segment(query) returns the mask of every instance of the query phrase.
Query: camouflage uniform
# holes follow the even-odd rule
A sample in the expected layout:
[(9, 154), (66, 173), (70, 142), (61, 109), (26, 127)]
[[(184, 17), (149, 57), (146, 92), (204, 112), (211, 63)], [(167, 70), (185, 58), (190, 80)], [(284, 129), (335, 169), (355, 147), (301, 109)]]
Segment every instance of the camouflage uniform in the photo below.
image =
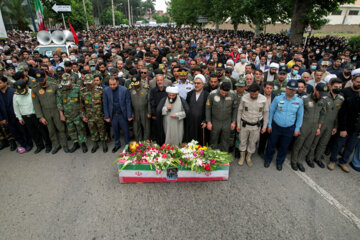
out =
[(0, 142), (6, 142), (15, 141), (15, 140), (11, 133), (6, 125), (0, 122)]
[(151, 113), (150, 100), (150, 96), (149, 85), (145, 84), (137, 90), (133, 84), (140, 84), (140, 81), (135, 78), (133, 79), (132, 84), (129, 88), (130, 93), (131, 97), (132, 108), (134, 115), (134, 120), (133, 125), (134, 133), (136, 141), (146, 140), (150, 138), (150, 119), (146, 116)]
[(81, 89), (81, 96), (80, 109), (82, 117), (86, 117), (88, 124), (91, 136), (91, 140), (95, 142), (102, 141), (102, 142), (106, 140), (106, 132), (104, 120), (103, 103), (102, 99), (103, 95), (103, 88), (95, 85), (93, 89), (85, 88)]
[(280, 83), (277, 78), (276, 80), (275, 78), (274, 83), (274, 88), (273, 93), (278, 96), (279, 95), (284, 92), (286, 92), (287, 81), (285, 79), (283, 83), (284, 84), (280, 84)]
[[(85, 130), (80, 114), (80, 100), (81, 102), (80, 86), (73, 84), (71, 88), (67, 89), (66, 87), (62, 87), (58, 92), (57, 97), (57, 106), (59, 111), (63, 111), (64, 115), (66, 119), (66, 124), (68, 131), (69, 136), (74, 143), (85, 143), (87, 139), (86, 138), (86, 134)], [(64, 80), (64, 75), (63, 78)]]

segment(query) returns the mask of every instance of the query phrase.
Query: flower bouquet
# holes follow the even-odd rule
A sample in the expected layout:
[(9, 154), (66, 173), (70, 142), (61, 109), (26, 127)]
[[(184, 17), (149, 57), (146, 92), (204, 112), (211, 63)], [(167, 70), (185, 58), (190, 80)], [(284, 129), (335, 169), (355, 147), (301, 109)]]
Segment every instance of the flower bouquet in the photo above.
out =
[(137, 143), (133, 142), (127, 145), (117, 160), (120, 182), (161, 182), (184, 181), (199, 181), (222, 180), (228, 180), (229, 163), (233, 160), (232, 155), (209, 147), (199, 145), (195, 140), (188, 143), (178, 146), (164, 144), (160, 146), (153, 142), (147, 141)]

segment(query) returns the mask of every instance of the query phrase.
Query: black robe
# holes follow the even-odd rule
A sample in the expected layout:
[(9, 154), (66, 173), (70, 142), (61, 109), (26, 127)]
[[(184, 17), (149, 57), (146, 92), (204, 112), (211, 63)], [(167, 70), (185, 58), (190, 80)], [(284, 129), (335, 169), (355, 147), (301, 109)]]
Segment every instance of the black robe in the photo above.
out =
[[(156, 140), (157, 144), (162, 145), (165, 141), (165, 134), (163, 124), (163, 120), (162, 109), (164, 106), (167, 96), (163, 98), (162, 98), (157, 106), (156, 111), (156, 130), (157, 128), (156, 136)], [(188, 121), (188, 116), (190, 116), (190, 111), (189, 106), (185, 100), (179, 96), (176, 96), (181, 99), (181, 103), (184, 110), (186, 114), (186, 118), (184, 120), (184, 133), (183, 142), (186, 142), (187, 129)]]
[(200, 95), (197, 101), (196, 98), (196, 93), (194, 89), (187, 94), (187, 98), (186, 100), (190, 108), (190, 115), (188, 118), (187, 132), (186, 141), (188, 142), (192, 140), (196, 140), (201, 145), (206, 145), (208, 140), (209, 134), (208, 130), (205, 128), (203, 133), (203, 127), (202, 129), (201, 124), (205, 122), (206, 124), (205, 118), (205, 114), (206, 102), (209, 94), (207, 91), (203, 90)]

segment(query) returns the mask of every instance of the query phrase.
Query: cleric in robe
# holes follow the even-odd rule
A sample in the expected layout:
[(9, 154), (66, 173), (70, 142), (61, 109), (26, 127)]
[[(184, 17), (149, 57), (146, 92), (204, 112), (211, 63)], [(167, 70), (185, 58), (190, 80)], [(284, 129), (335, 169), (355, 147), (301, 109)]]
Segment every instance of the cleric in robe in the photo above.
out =
[(200, 145), (206, 145), (209, 133), (206, 127), (205, 115), (205, 111), (206, 103), (209, 93), (204, 88), (206, 82), (206, 78), (201, 74), (199, 74), (194, 77), (195, 88), (188, 93), (186, 100), (190, 108), (190, 116), (187, 117), (187, 122), (190, 124), (187, 124), (187, 131), (186, 141), (189, 142), (192, 140), (196, 140)]
[(160, 126), (163, 131), (159, 133), (158, 142), (159, 145), (162, 145), (163, 143), (168, 144), (179, 145), (184, 141), (185, 131), (185, 123), (186, 117), (190, 115), (189, 111), (189, 107), (186, 101), (179, 96), (179, 90), (177, 86), (173, 87), (167, 87), (166, 90), (168, 96), (163, 98), (159, 103), (156, 110), (157, 114), (157, 120)]

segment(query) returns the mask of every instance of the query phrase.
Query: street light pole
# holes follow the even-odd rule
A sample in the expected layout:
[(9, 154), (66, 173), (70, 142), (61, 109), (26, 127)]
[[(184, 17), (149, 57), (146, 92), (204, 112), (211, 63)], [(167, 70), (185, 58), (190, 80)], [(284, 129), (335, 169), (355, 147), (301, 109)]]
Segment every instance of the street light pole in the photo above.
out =
[(131, 25), (131, 18), (130, 5), (130, 0), (128, 0), (128, 13), (129, 25)]
[(112, 16), (113, 26), (115, 26), (115, 20), (114, 7), (114, 2), (115, 1), (111, 0), (112, 6)]
[(83, 5), (85, 14), (86, 20), (87, 31), (89, 31), (89, 26), (87, 14), (85, 2), (85, 0), (83, 0)]

